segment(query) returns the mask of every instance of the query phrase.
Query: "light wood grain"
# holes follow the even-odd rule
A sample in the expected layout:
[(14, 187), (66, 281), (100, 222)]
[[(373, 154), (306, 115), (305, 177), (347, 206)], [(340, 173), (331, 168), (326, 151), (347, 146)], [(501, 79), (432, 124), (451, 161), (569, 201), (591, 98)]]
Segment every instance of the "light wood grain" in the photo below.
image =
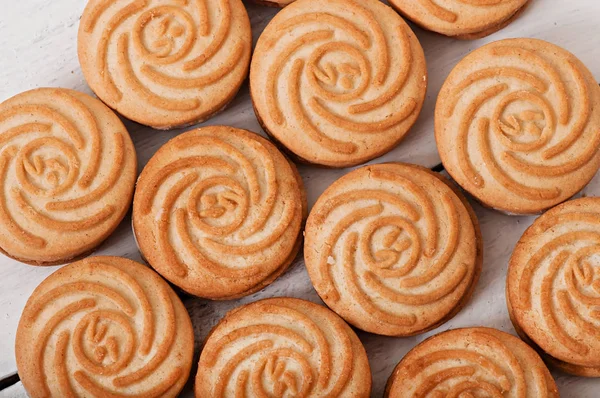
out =
[[(596, 78), (600, 80), (600, 0), (534, 0), (522, 16), (507, 28), (487, 38), (475, 41), (458, 41), (415, 29), (426, 53), (430, 83), (424, 109), (417, 123), (404, 141), (394, 150), (373, 162), (405, 161), (431, 167), (439, 162), (433, 135), (433, 109), (439, 88), (452, 67), (466, 54), (485, 43), (507, 37), (536, 37), (553, 42), (571, 51), (587, 65)], [(90, 93), (79, 68), (76, 50), (76, 40), (79, 18), (85, 3), (81, 0), (27, 0), (23, 1), (3, 1), (0, 10), (0, 101), (23, 91), (42, 86), (68, 87)], [(532, 221), (533, 217), (510, 217), (474, 205), (481, 223), (485, 244), (484, 269), (472, 300), (456, 317), (439, 328), (424, 335), (404, 339), (381, 337), (359, 332), (370, 358), (374, 380), (373, 397), (380, 397), (387, 378), (396, 364), (409, 349), (430, 335), (451, 328), (480, 325), (489, 326), (514, 333), (505, 307), (504, 286), (507, 262), (514, 246), (521, 234)], [(0, 376), (15, 372), (14, 339), (20, 313), (33, 289), (58, 267), (31, 267), (0, 256)], [(197, 355), (200, 343), (210, 329), (227, 310), (244, 303), (271, 296), (293, 296), (320, 302), (309, 281), (302, 259), (298, 258), (290, 270), (265, 290), (244, 299), (227, 302), (212, 302), (186, 297), (185, 301), (195, 326)], [(228, 109), (205, 124), (225, 124), (261, 132), (253, 112), (246, 84)], [(126, 122), (138, 152), (140, 170), (160, 145), (182, 131), (157, 132), (134, 123)], [(128, 215), (115, 233), (95, 253), (124, 256), (139, 261), (140, 257), (133, 239)], [(300, 170), (307, 188), (310, 206), (329, 184), (349, 170), (327, 170), (301, 165)], [(576, 378), (554, 372), (563, 397), (600, 397), (600, 380)], [(255, 38), (277, 10), (247, 3)], [(1, 397), (26, 397), (21, 384), (0, 392)], [(583, 191), (588, 195), (600, 195), (600, 176)]]

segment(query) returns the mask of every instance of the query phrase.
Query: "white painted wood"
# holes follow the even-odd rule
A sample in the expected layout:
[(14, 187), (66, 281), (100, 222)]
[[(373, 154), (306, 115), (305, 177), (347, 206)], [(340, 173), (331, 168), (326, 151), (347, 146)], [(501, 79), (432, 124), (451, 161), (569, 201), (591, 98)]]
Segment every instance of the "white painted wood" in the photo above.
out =
[[(430, 86), (422, 114), (407, 138), (394, 151), (373, 162), (406, 161), (431, 167), (439, 162), (433, 136), (433, 108), (438, 90), (451, 68), (467, 53), (487, 42), (510, 37), (535, 37), (553, 42), (571, 51), (588, 66), (596, 78), (600, 81), (600, 0), (532, 0), (531, 5), (520, 18), (508, 27), (487, 38), (475, 41), (458, 41), (420, 30), (415, 30), (425, 50), (428, 64)], [(90, 93), (79, 68), (76, 51), (76, 37), (79, 18), (85, 3), (81, 0), (32, 0), (10, 1), (0, 1), (0, 102), (24, 90), (42, 86), (59, 86), (73, 88)], [(504, 287), (507, 260), (519, 236), (532, 221), (533, 217), (509, 217), (474, 205), (480, 220), (485, 243), (484, 270), (471, 302), (453, 319), (439, 328), (424, 335), (404, 339), (382, 337), (359, 332), (370, 358), (374, 380), (373, 397), (380, 397), (387, 378), (396, 364), (409, 349), (430, 335), (451, 328), (480, 325), (491, 326), (514, 334), (505, 306)], [(19, 316), (34, 287), (59, 267), (31, 267), (0, 256), (0, 377), (15, 371), (14, 338)], [(320, 302), (310, 283), (301, 257), (288, 272), (263, 291), (243, 299), (227, 302), (210, 302), (189, 297), (184, 298), (196, 331), (196, 355), (200, 343), (209, 330), (226, 311), (240, 304), (271, 296), (293, 296)], [(226, 124), (261, 132), (252, 110), (245, 85), (229, 108), (205, 124)], [(182, 131), (158, 132), (133, 123), (126, 122), (138, 150), (140, 169), (158, 147)], [(124, 256), (139, 261), (140, 257), (133, 239), (128, 216), (114, 235), (103, 244), (96, 253)], [(325, 187), (349, 170), (326, 170), (301, 165), (300, 170), (306, 185), (311, 206)], [(563, 397), (600, 397), (600, 380), (577, 378), (554, 372)], [(255, 38), (277, 10), (247, 3)], [(0, 392), (0, 397), (26, 397), (21, 384)], [(583, 191), (588, 195), (600, 195), (600, 175)]]

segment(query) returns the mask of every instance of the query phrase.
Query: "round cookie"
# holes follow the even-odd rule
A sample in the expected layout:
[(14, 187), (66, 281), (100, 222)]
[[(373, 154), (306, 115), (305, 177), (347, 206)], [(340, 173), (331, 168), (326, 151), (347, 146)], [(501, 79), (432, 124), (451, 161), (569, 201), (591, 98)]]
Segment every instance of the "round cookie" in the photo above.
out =
[(19, 94), (0, 104), (0, 183), (3, 193), (0, 197), (0, 251), (16, 260), (34, 265), (46, 265), (62, 263), (89, 253), (113, 232), (125, 215), (131, 203), (137, 170), (137, 163), (135, 149), (127, 131), (117, 116), (99, 100), (77, 91), (55, 88), (41, 88)]
[(271, 298), (245, 305), (229, 312), (210, 333), (205, 343), (200, 359), (195, 384), (195, 397), (281, 396), (315, 397), (347, 397), (368, 398), (371, 391), (371, 373), (365, 350), (357, 336), (345, 322), (326, 308), (308, 301), (292, 298)]
[(390, 0), (390, 5), (403, 15), (425, 29), (460, 39), (475, 39), (487, 36), (503, 28), (512, 22), (528, 4), (529, 0), (394, 0)]
[(467, 302), (479, 277), (482, 263), (482, 246), (478, 223), (470, 206), (458, 191), (451, 188), (444, 178), (422, 167), (405, 164), (379, 164), (358, 169), (339, 179), (324, 192), (314, 206), (307, 221), (304, 252), (306, 267), (315, 289), (328, 306), (354, 326), (371, 333), (393, 336), (407, 336), (422, 333), (438, 326), (453, 317)]
[(252, 38), (249, 18), (241, 0), (214, 0), (180, 1), (162, 4), (154, 4), (147, 0), (132, 1), (128, 0), (89, 0), (82, 16), (78, 36), (78, 54), (83, 73), (92, 90), (109, 106), (131, 120), (160, 129), (166, 129), (201, 122), (224, 108), (233, 98), (247, 76), (251, 54)]
[(506, 289), (509, 311), (515, 328), (523, 338), (529, 340), (549, 356), (549, 361), (570, 374), (600, 378), (600, 198), (583, 198), (566, 202), (550, 210), (536, 220), (523, 235), (516, 247), (509, 264)]
[(31, 397), (119, 396), (176, 397), (188, 379), (192, 363), (194, 337), (191, 321), (181, 301), (167, 283), (146, 266), (124, 258), (99, 256), (93, 257), (67, 265), (46, 278), (35, 290), (27, 302), (19, 323), (16, 338), (16, 361), (21, 382)]
[(481, 396), (534, 398), (541, 397), (558, 398), (559, 394), (555, 382), (545, 364), (533, 349), (516, 337), (492, 328), (476, 327), (446, 331), (428, 338), (410, 351), (397, 366), (389, 379), (384, 398), (431, 397), (477, 397)]
[(491, 43), (472, 52), (457, 65), (446, 80), (439, 94), (435, 111), (435, 135), (440, 156), (446, 169), (459, 184), (486, 206), (508, 213), (525, 214), (539, 213), (570, 198), (589, 182), (600, 166), (600, 90), (593, 77), (583, 64), (570, 53), (552, 44), (537, 39), (510, 39)]
[(286, 7), (273, 18), (259, 38), (252, 61), (250, 76), (250, 92), (257, 117), (264, 130), (298, 159), (310, 163), (332, 167), (345, 167), (360, 164), (386, 153), (398, 144), (417, 119), (424, 101), (427, 84), (426, 64), (422, 48), (415, 35), (401, 18), (387, 6), (376, 0), (333, 0), (323, 1), (299, 0)]
[(191, 294), (210, 299), (230, 299), (250, 294), (263, 288), (279, 276), (291, 263), (299, 250), (302, 239), (301, 229), (306, 209), (306, 201), (301, 179), (293, 165), (267, 140), (252, 132), (223, 126), (211, 126), (190, 131), (176, 137), (160, 148), (147, 164), (138, 180), (133, 209), (133, 223), (136, 240), (143, 256), (157, 271), (174, 284)]

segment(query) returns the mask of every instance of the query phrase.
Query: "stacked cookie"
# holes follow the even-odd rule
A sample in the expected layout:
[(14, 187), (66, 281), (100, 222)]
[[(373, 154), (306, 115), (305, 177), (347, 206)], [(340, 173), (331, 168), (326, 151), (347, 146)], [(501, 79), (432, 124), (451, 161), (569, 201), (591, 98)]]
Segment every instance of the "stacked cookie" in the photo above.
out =
[[(205, 338), (195, 379), (196, 397), (270, 396), (369, 397), (372, 380), (366, 351), (350, 326), (378, 335), (402, 337), (425, 333), (448, 321), (467, 305), (482, 271), (483, 242), (474, 210), (452, 182), (426, 168), (401, 162), (368, 165), (347, 173), (322, 193), (309, 214), (301, 174), (276, 145), (296, 161), (327, 167), (347, 167), (362, 164), (391, 150), (407, 135), (421, 112), (428, 84), (424, 52), (415, 34), (398, 14), (378, 0), (266, 1), (283, 7), (261, 34), (251, 60), (252, 35), (249, 18), (241, 0), (152, 2), (89, 0), (79, 25), (78, 52), (83, 72), (98, 100), (68, 89), (39, 89), (20, 94), (0, 104), (0, 174), (5, 191), (0, 201), (0, 250), (19, 261), (39, 265), (64, 263), (87, 255), (116, 228), (133, 202), (132, 228), (140, 253), (153, 269), (119, 257), (90, 257), (60, 268), (35, 290), (23, 311), (16, 338), (17, 361), (22, 382), (31, 396), (178, 396), (190, 375), (194, 342), (191, 320), (181, 300), (165, 280), (186, 294), (210, 300), (234, 300), (264, 289), (288, 269), (304, 244), (305, 265), (315, 290), (330, 309), (304, 300), (280, 297), (257, 301), (231, 310)], [(567, 51), (538, 39), (513, 39), (491, 43), (472, 52), (455, 67), (440, 91), (435, 112), (435, 137), (444, 168), (463, 189), (485, 205), (509, 214), (537, 214), (569, 199), (588, 183), (600, 166), (600, 91), (587, 67)], [(589, 198), (563, 203), (540, 217), (521, 239), (511, 259), (506, 290), (509, 313), (519, 335), (558, 368), (576, 375), (600, 377), (600, 280), (597, 266), (600, 200)], [(425, 340), (404, 357), (388, 381), (386, 397), (559, 396), (554, 381), (539, 355), (522, 340), (494, 329), (478, 327), (445, 332)], [(528, 0), (469, 1), (391, 0), (392, 7), (419, 25), (445, 35), (465, 39), (485, 36), (507, 25), (521, 13)], [(160, 130), (200, 123), (228, 105), (249, 74), (252, 103), (259, 123), (276, 144), (250, 131), (224, 126), (202, 127), (180, 134), (161, 147), (146, 164), (136, 183), (136, 153), (126, 128), (108, 106), (129, 119)]]

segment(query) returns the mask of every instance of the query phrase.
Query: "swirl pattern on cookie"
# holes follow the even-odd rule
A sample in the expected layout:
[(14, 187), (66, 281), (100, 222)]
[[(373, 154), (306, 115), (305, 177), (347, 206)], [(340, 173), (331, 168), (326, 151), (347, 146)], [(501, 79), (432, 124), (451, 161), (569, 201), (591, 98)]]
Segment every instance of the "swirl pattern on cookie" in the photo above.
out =
[(348, 174), (337, 181), (318, 199), (307, 221), (304, 252), (306, 265), (313, 285), (327, 305), (354, 326), (376, 334), (403, 336), (421, 333), (446, 321), (461, 308), (469, 297), (481, 270), (481, 246), (478, 227), (467, 203), (444, 180), (427, 169), (405, 164), (381, 164), (362, 168)]
[(108, 105), (130, 119), (156, 128), (163, 129), (200, 122), (226, 106), (237, 92), (248, 72), (252, 41), (249, 19), (241, 0), (170, 0), (166, 1), (148, 0), (90, 0), (81, 19), (78, 40), (78, 51), (83, 73), (92, 90)]
[(512, 21), (526, 5), (529, 0), (390, 0), (390, 4), (399, 12), (419, 25), (427, 29), (449, 36), (454, 36), (467, 39), (484, 37), (502, 28)]
[(512, 319), (517, 329), (552, 357), (569, 365), (572, 369), (564, 368), (572, 373), (600, 377), (600, 198), (584, 198), (567, 202), (549, 211), (535, 221), (520, 240), (511, 258), (507, 282), (507, 298)]
[(132, 197), (137, 167), (135, 150), (128, 133), (116, 115), (99, 101), (83, 93), (65, 89), (43, 88), (21, 93), (0, 104), (0, 183), (2, 190), (0, 197), (0, 250), (11, 257), (32, 264), (47, 264), (63, 262), (90, 251), (106, 238), (117, 226), (127, 211)]
[(120, 257), (92, 257), (66, 266), (51, 275), (37, 288), (27, 302), (18, 327), (16, 341), (16, 356), (20, 379), (31, 397), (72, 397), (83, 396), (128, 397), (176, 397), (188, 378), (193, 358), (193, 332), (191, 322), (185, 308), (173, 290), (155, 273), (141, 264)]
[(570, 53), (552, 44), (534, 39), (511, 39), (491, 43), (473, 52), (459, 63), (447, 79), (439, 95), (435, 113), (435, 133), (441, 158), (447, 170), (459, 184), (486, 205), (506, 212), (528, 214), (540, 212), (571, 197), (588, 183), (600, 166), (600, 89), (585, 66)]
[(201, 355), (195, 385), (196, 397), (264, 397), (269, 396), (282, 397), (286, 396), (301, 397), (369, 397), (371, 388), (371, 374), (365, 350), (357, 336), (343, 320), (324, 307), (304, 300), (289, 298), (274, 298), (259, 301), (237, 308), (228, 313), (210, 333)]
[(194, 130), (183, 134), (168, 142), (151, 159), (140, 176), (134, 200), (133, 223), (138, 244), (143, 255), (156, 270), (173, 283), (192, 294), (213, 299), (226, 299), (242, 296), (258, 290), (270, 283), (289, 266), (299, 249), (303, 216), (306, 206), (302, 184), (295, 168), (271, 143), (254, 133), (229, 127), (213, 126)]
[(376, 0), (335, 0), (319, 2), (301, 0), (293, 3), (277, 14), (265, 29), (258, 41), (252, 63), (250, 76), (251, 94), (257, 117), (267, 132), (299, 158), (311, 163), (337, 167), (359, 164), (387, 152), (401, 140), (415, 121), (423, 104), (427, 82), (427, 75), (423, 51), (417, 39), (406, 23), (388, 7)]
[(385, 398), (466, 397), (559, 398), (555, 382), (546, 366), (537, 353), (518, 338), (495, 329), (479, 327), (452, 330), (441, 333), (425, 340), (410, 351), (397, 366), (388, 381)]

